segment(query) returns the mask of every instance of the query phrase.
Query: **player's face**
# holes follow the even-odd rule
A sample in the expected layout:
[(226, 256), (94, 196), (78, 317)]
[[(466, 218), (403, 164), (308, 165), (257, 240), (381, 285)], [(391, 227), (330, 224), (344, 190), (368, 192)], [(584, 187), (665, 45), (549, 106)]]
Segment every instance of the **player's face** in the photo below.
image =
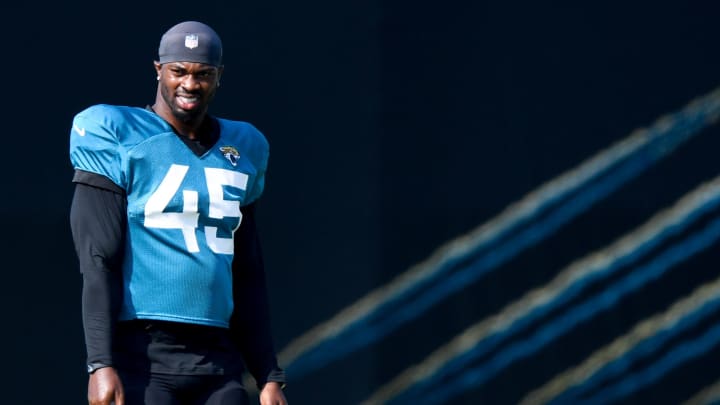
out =
[(158, 71), (161, 95), (163, 100), (175, 116), (182, 121), (189, 121), (204, 115), (210, 102), (214, 98), (221, 72), (221, 68), (200, 63), (182, 62), (172, 62), (161, 65)]

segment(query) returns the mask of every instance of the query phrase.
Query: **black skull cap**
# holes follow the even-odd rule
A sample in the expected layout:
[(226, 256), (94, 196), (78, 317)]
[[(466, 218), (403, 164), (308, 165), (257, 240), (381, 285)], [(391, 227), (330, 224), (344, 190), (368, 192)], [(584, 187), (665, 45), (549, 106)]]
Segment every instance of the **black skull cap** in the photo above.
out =
[(164, 33), (161, 39), (158, 52), (159, 62), (162, 64), (170, 62), (193, 62), (202, 63), (215, 66), (220, 66), (222, 62), (222, 43), (218, 34), (209, 26), (203, 23), (195, 21), (186, 21), (177, 24)]

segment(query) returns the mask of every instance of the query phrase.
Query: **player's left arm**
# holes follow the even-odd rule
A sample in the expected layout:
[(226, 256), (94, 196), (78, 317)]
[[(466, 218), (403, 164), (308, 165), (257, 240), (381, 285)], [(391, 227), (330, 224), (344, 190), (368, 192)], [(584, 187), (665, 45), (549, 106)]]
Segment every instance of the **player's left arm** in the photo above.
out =
[(243, 215), (241, 225), (236, 231), (234, 237), (235, 251), (233, 263), (233, 287), (234, 309), (230, 325), (231, 331), (243, 354), (247, 367), (255, 379), (262, 395), (266, 382), (277, 382), (279, 387), (285, 386), (285, 374), (278, 364), (271, 331), (269, 301), (262, 252), (255, 219), (255, 203), (240, 208)]

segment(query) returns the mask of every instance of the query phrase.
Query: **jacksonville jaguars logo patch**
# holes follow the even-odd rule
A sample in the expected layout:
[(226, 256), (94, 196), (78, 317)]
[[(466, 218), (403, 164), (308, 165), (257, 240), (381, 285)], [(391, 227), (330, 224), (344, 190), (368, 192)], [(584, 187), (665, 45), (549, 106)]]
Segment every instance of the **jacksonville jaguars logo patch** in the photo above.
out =
[(224, 157), (234, 166), (236, 166), (237, 162), (240, 157), (240, 155), (236, 148), (232, 146), (223, 146), (219, 148)]

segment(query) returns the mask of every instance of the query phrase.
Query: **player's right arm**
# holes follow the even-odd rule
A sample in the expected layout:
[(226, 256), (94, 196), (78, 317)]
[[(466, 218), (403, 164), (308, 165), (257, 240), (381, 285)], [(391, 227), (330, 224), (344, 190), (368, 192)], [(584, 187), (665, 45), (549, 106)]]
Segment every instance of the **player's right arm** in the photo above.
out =
[(122, 271), (121, 267), (126, 224), (125, 210), (126, 202), (124, 194), (108, 180), (99, 175), (76, 170), (74, 178), (75, 191), (71, 207), (70, 220), (74, 243), (83, 279), (82, 298), (82, 318), (84, 331), (88, 366), (97, 369), (90, 374), (88, 389), (88, 404), (109, 404), (114, 400), (116, 405), (123, 405), (123, 389), (116, 371), (113, 367), (112, 347), (115, 324), (122, 300)]
[(121, 182), (122, 175), (120, 149), (114, 122), (115, 110), (106, 106), (94, 106), (82, 112), (75, 117), (71, 131), (70, 156), (75, 172), (73, 179), (75, 189), (70, 214), (71, 230), (83, 280), (82, 297), (82, 317), (87, 355), (88, 371), (95, 369), (90, 375), (88, 389), (88, 402), (93, 405), (124, 404), (123, 388), (117, 373), (113, 366), (112, 350), (115, 325), (122, 301), (122, 266), (126, 221), (126, 197)]

